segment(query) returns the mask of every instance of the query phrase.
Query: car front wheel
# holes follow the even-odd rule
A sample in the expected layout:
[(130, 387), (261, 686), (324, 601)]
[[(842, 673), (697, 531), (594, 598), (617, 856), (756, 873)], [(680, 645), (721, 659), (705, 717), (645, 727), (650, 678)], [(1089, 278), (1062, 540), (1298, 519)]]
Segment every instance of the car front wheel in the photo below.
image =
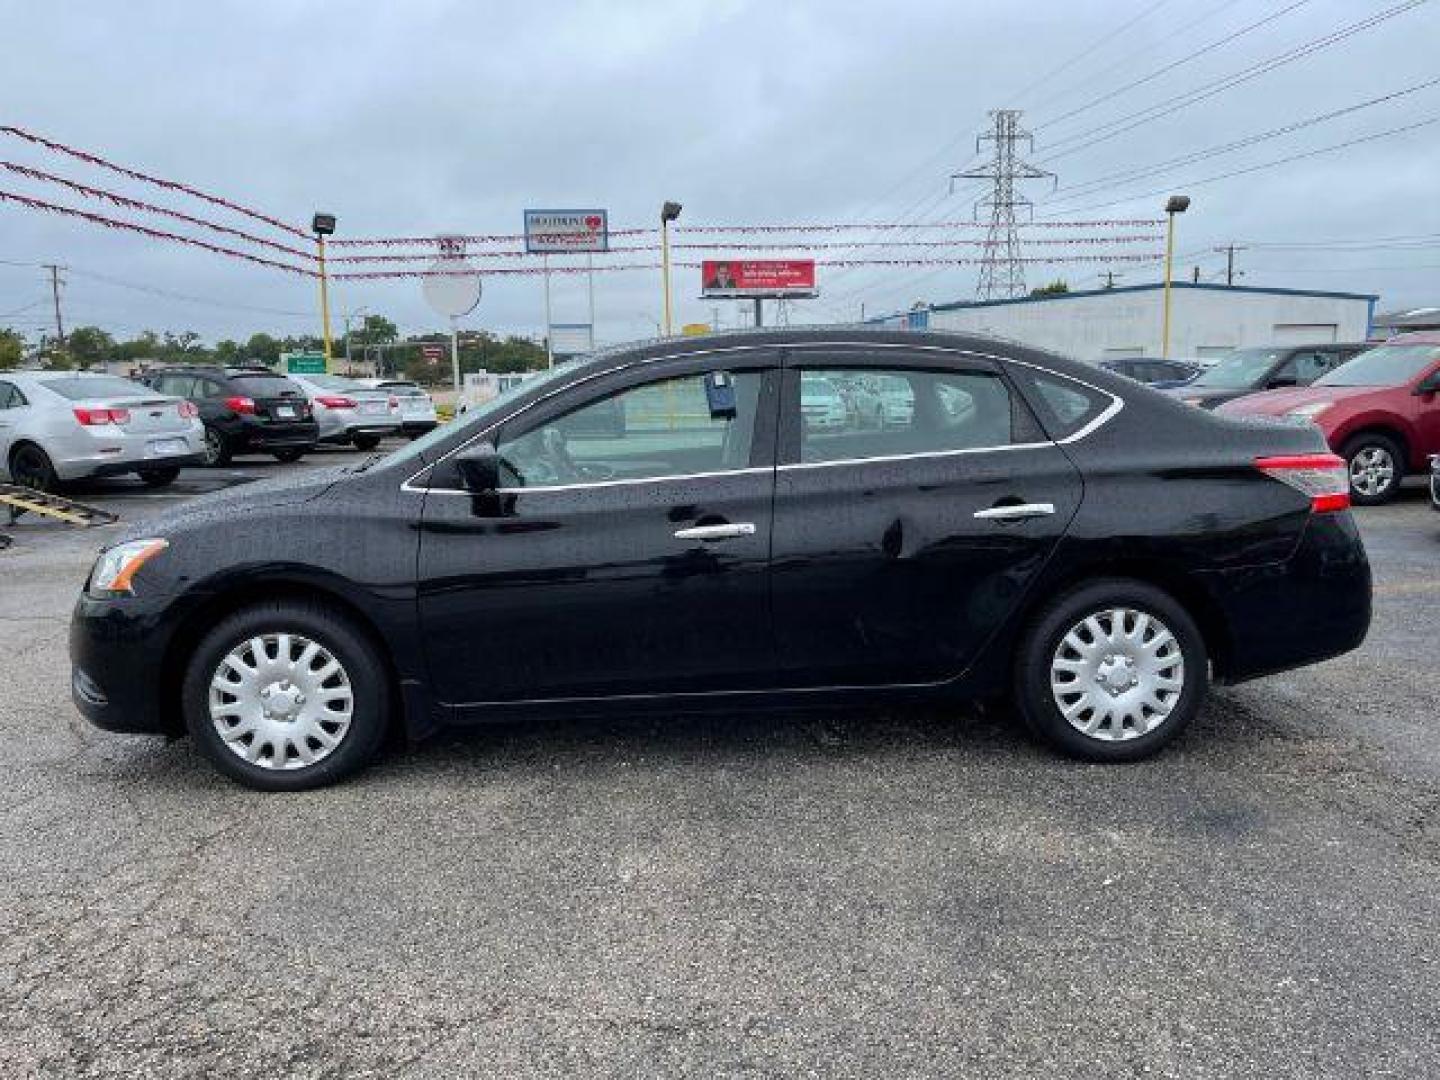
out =
[(377, 752), (386, 730), (390, 697), (383, 659), (365, 635), (346, 616), (318, 603), (280, 601), (256, 605), (228, 616), (204, 636), (190, 660), (182, 688), (185, 723), (196, 744), (220, 771), (247, 786), (268, 791), (301, 790), (332, 783), (361, 769)]
[(1102, 579), (1073, 589), (1054, 600), (1032, 620), (1022, 642), (1016, 669), (1015, 695), (1022, 715), (1032, 730), (1066, 754), (1095, 761), (1129, 761), (1149, 756), (1177, 737), (1198, 711), (1209, 683), (1208, 658), (1203, 638), (1192, 618), (1170, 595), (1146, 583), (1124, 579)]
[(1341, 453), (1347, 462), (1352, 501), (1361, 505), (1377, 505), (1387, 502), (1394, 497), (1404, 477), (1403, 453), (1394, 440), (1382, 435), (1361, 435), (1349, 441)]

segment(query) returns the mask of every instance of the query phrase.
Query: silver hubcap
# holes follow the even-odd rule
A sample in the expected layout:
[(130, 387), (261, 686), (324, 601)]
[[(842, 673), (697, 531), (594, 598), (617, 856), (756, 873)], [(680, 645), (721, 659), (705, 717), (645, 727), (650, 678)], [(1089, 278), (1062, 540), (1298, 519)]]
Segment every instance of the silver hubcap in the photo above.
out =
[(1395, 465), (1391, 454), (1385, 448), (1376, 446), (1362, 448), (1350, 461), (1350, 480), (1353, 490), (1365, 496), (1372, 497), (1387, 489), (1392, 482), (1395, 474)]
[(1184, 658), (1177, 639), (1162, 621), (1149, 613), (1127, 608), (1111, 608), (1090, 615), (1067, 631), (1055, 651), (1050, 670), (1052, 696), (1068, 723), (1087, 737), (1105, 741), (1121, 741), (1136, 738), (1154, 730), (1169, 717), (1184, 690)]
[(326, 758), (340, 746), (350, 727), (355, 702), (350, 680), (339, 660), (323, 646), (299, 634), (276, 633), (256, 636), (235, 646), (216, 666), (209, 687), (209, 712), (213, 725), (227, 747), (245, 761), (268, 770), (292, 770), (306, 768)]

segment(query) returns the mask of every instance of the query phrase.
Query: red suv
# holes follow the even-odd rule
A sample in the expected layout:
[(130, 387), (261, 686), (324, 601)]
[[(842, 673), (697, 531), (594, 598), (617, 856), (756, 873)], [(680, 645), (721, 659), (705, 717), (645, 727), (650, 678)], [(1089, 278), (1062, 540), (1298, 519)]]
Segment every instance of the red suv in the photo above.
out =
[(1401, 335), (1351, 359), (1306, 387), (1266, 391), (1240, 398), (1219, 407), (1219, 413), (1265, 415), (1309, 420), (1322, 428), (1331, 448), (1348, 462), (1352, 501), (1359, 504), (1379, 504), (1393, 498), (1407, 472), (1424, 472), (1429, 455), (1440, 453), (1440, 331)]

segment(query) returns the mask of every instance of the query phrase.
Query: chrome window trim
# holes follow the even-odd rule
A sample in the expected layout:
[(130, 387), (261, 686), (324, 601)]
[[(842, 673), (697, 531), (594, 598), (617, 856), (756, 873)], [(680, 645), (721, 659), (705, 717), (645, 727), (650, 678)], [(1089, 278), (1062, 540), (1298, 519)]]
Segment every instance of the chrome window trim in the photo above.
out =
[(774, 341), (712, 349), (682, 351), (618, 364), (552, 390), (533, 401), (500, 418), (440, 458), (407, 477), (400, 486), (402, 491), (425, 494), (473, 496), (473, 492), (463, 489), (414, 486), (415, 479), (517, 417), (563, 393), (615, 373), (672, 360), (750, 352), (841, 348), (892, 349), (915, 353), (925, 352), (971, 357), (1027, 367), (1053, 377), (1073, 382), (1109, 398), (1111, 403), (1086, 425), (1062, 439), (1044, 442), (924, 452), (809, 463), (793, 463), (631, 479), (594, 481), (573, 484), (497, 489), (499, 494), (543, 493), (607, 487), (676, 482), (724, 476), (930, 458), (1041, 448), (1075, 443), (1099, 429), (1122, 410), (1125, 402), (1118, 395), (1083, 379), (1031, 362), (965, 348), (892, 342), (842, 341), (784, 343)]

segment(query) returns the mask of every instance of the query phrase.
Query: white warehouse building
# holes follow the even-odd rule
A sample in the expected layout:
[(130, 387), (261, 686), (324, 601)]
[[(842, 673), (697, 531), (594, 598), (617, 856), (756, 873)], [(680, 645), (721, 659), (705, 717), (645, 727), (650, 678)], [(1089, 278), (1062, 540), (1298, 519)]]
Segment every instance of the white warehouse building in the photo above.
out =
[[(1163, 285), (1153, 284), (998, 300), (941, 304), (871, 321), (880, 325), (913, 329), (947, 329), (987, 333), (1092, 362), (1110, 358), (1161, 355)], [(1366, 341), (1371, 334), (1376, 295), (1177, 282), (1172, 285), (1170, 355), (1174, 357), (1214, 357), (1244, 346)]]

